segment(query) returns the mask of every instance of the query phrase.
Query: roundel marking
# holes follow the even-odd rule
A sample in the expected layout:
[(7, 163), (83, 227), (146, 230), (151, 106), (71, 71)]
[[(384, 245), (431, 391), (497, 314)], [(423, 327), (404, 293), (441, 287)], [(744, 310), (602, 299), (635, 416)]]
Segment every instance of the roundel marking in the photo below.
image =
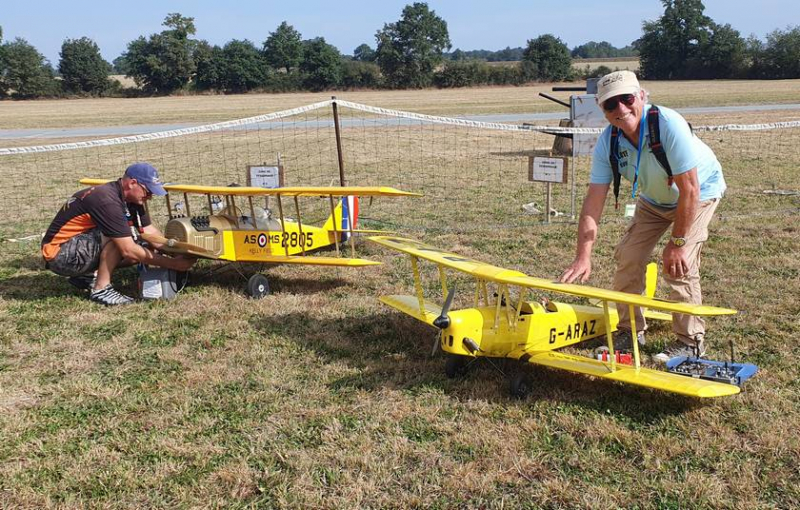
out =
[(266, 234), (262, 233), (260, 233), (257, 238), (257, 243), (259, 247), (263, 248), (266, 246), (267, 242), (267, 238)]

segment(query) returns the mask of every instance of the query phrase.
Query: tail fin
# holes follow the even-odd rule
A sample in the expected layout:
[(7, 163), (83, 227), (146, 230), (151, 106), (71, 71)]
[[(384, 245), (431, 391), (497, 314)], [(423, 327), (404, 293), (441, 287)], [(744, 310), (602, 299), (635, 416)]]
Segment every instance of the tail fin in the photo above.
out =
[(343, 197), (335, 208), (333, 215), (329, 217), (323, 226), (323, 229), (333, 231), (336, 224), (336, 230), (342, 232), (340, 241), (345, 241), (349, 239), (349, 232), (350, 228), (357, 229), (359, 205), (358, 202), (358, 197), (354, 196)]
[(654, 297), (657, 285), (658, 273), (657, 263), (648, 263), (646, 271), (646, 284), (645, 295), (650, 298)]

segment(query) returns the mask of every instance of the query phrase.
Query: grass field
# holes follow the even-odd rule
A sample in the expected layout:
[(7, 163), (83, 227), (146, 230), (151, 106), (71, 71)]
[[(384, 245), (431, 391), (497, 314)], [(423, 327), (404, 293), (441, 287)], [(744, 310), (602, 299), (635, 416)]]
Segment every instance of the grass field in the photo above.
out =
[[(739, 309), (739, 315), (709, 319), (710, 357), (726, 359), (730, 339), (735, 341), (737, 358), (758, 364), (761, 370), (738, 397), (699, 401), (530, 366), (535, 388), (531, 397), (520, 402), (507, 396), (507, 380), (483, 363), (459, 380), (444, 377), (442, 355), (429, 356), (434, 332), (378, 304), (377, 295), (410, 292), (411, 275), (406, 260), (366, 243), (359, 253), (384, 265), (360, 270), (279, 266), (267, 270), (273, 294), (258, 302), (245, 298), (243, 277), (201, 262), (190, 286), (173, 301), (140, 303), (121, 309), (101, 309), (41, 266), (36, 244), (0, 244), (0, 505), (4, 508), (206, 508), (796, 508), (800, 503), (800, 380), (798, 376), (800, 322), (800, 197), (762, 193), (772, 187), (799, 191), (798, 149), (787, 135), (776, 132), (722, 132), (704, 137), (722, 159), (729, 187), (704, 248), (703, 286), (706, 303)], [(376, 135), (347, 160), (364, 182), (380, 182), (440, 196), (398, 201), (400, 231), (470, 257), (544, 277), (554, 277), (573, 259), (576, 225), (510, 220), (514, 228), (496, 228), (515, 214), (530, 188), (516, 187), (496, 193), (494, 180), (483, 183), (481, 193), (497, 197), (490, 203), (464, 183), (475, 176), (458, 174), (468, 163), (456, 156), (500, 144), (485, 137), (463, 140), (447, 129), (428, 134), (435, 143), (420, 144), (405, 131), (392, 140)], [(0, 102), (5, 128), (224, 120), (325, 100), (328, 95), (294, 94), (277, 96), (213, 96), (134, 100)], [(535, 96), (547, 87), (336, 94), (345, 99), (417, 112), (451, 114), (541, 111), (551, 106)], [(796, 102), (798, 81), (704, 83), (646, 84), (663, 105), (747, 104), (755, 86), (764, 102)], [(626, 222), (608, 206), (595, 255), (594, 286), (610, 285), (613, 247)], [(430, 188), (371, 154), (392, 143), (411, 161), (407, 173), (424, 163), (456, 185)], [(672, 338), (668, 327), (653, 326), (645, 352), (652, 355)], [(116, 287), (134, 293), (135, 272), (127, 270), (114, 277)], [(745, 116), (747, 123), (792, 118), (796, 111)], [(441, 212), (451, 204), (491, 204), (491, 211), (469, 209)], [(448, 228), (428, 229), (429, 217), (448, 218)], [(15, 184), (2, 175), (5, 190)], [(457, 304), (471, 300), (467, 290)]]

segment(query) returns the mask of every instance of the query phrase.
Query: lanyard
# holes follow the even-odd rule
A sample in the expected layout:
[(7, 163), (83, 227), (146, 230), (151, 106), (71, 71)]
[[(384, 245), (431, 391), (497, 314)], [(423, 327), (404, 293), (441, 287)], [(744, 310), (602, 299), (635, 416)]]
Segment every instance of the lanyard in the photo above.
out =
[(635, 168), (635, 172), (632, 189), (632, 198), (636, 198), (636, 192), (638, 185), (638, 178), (640, 162), (644, 137), (646, 118), (644, 114), (644, 108), (642, 111), (642, 116), (640, 122), (639, 136), (637, 150), (637, 158)]

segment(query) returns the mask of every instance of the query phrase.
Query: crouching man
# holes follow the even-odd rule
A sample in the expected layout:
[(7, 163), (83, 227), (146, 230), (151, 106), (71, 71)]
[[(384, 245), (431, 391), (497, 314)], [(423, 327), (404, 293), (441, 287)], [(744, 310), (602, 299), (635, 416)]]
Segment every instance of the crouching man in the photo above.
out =
[[(115, 290), (111, 283), (111, 276), (116, 268), (142, 263), (185, 272), (193, 265), (195, 259), (165, 256), (139, 243), (140, 233), (162, 235), (152, 224), (143, 204), (154, 195), (163, 196), (166, 192), (160, 182), (157, 170), (149, 163), (136, 163), (129, 166), (121, 178), (112, 182), (82, 190), (74, 194), (58, 212), (48, 229), (42, 241), (41, 250), (47, 267), (57, 274), (68, 277), (68, 281), (77, 288), (89, 291), (89, 300), (108, 306), (130, 304), (135, 300)], [(158, 250), (159, 244), (151, 247)]]

